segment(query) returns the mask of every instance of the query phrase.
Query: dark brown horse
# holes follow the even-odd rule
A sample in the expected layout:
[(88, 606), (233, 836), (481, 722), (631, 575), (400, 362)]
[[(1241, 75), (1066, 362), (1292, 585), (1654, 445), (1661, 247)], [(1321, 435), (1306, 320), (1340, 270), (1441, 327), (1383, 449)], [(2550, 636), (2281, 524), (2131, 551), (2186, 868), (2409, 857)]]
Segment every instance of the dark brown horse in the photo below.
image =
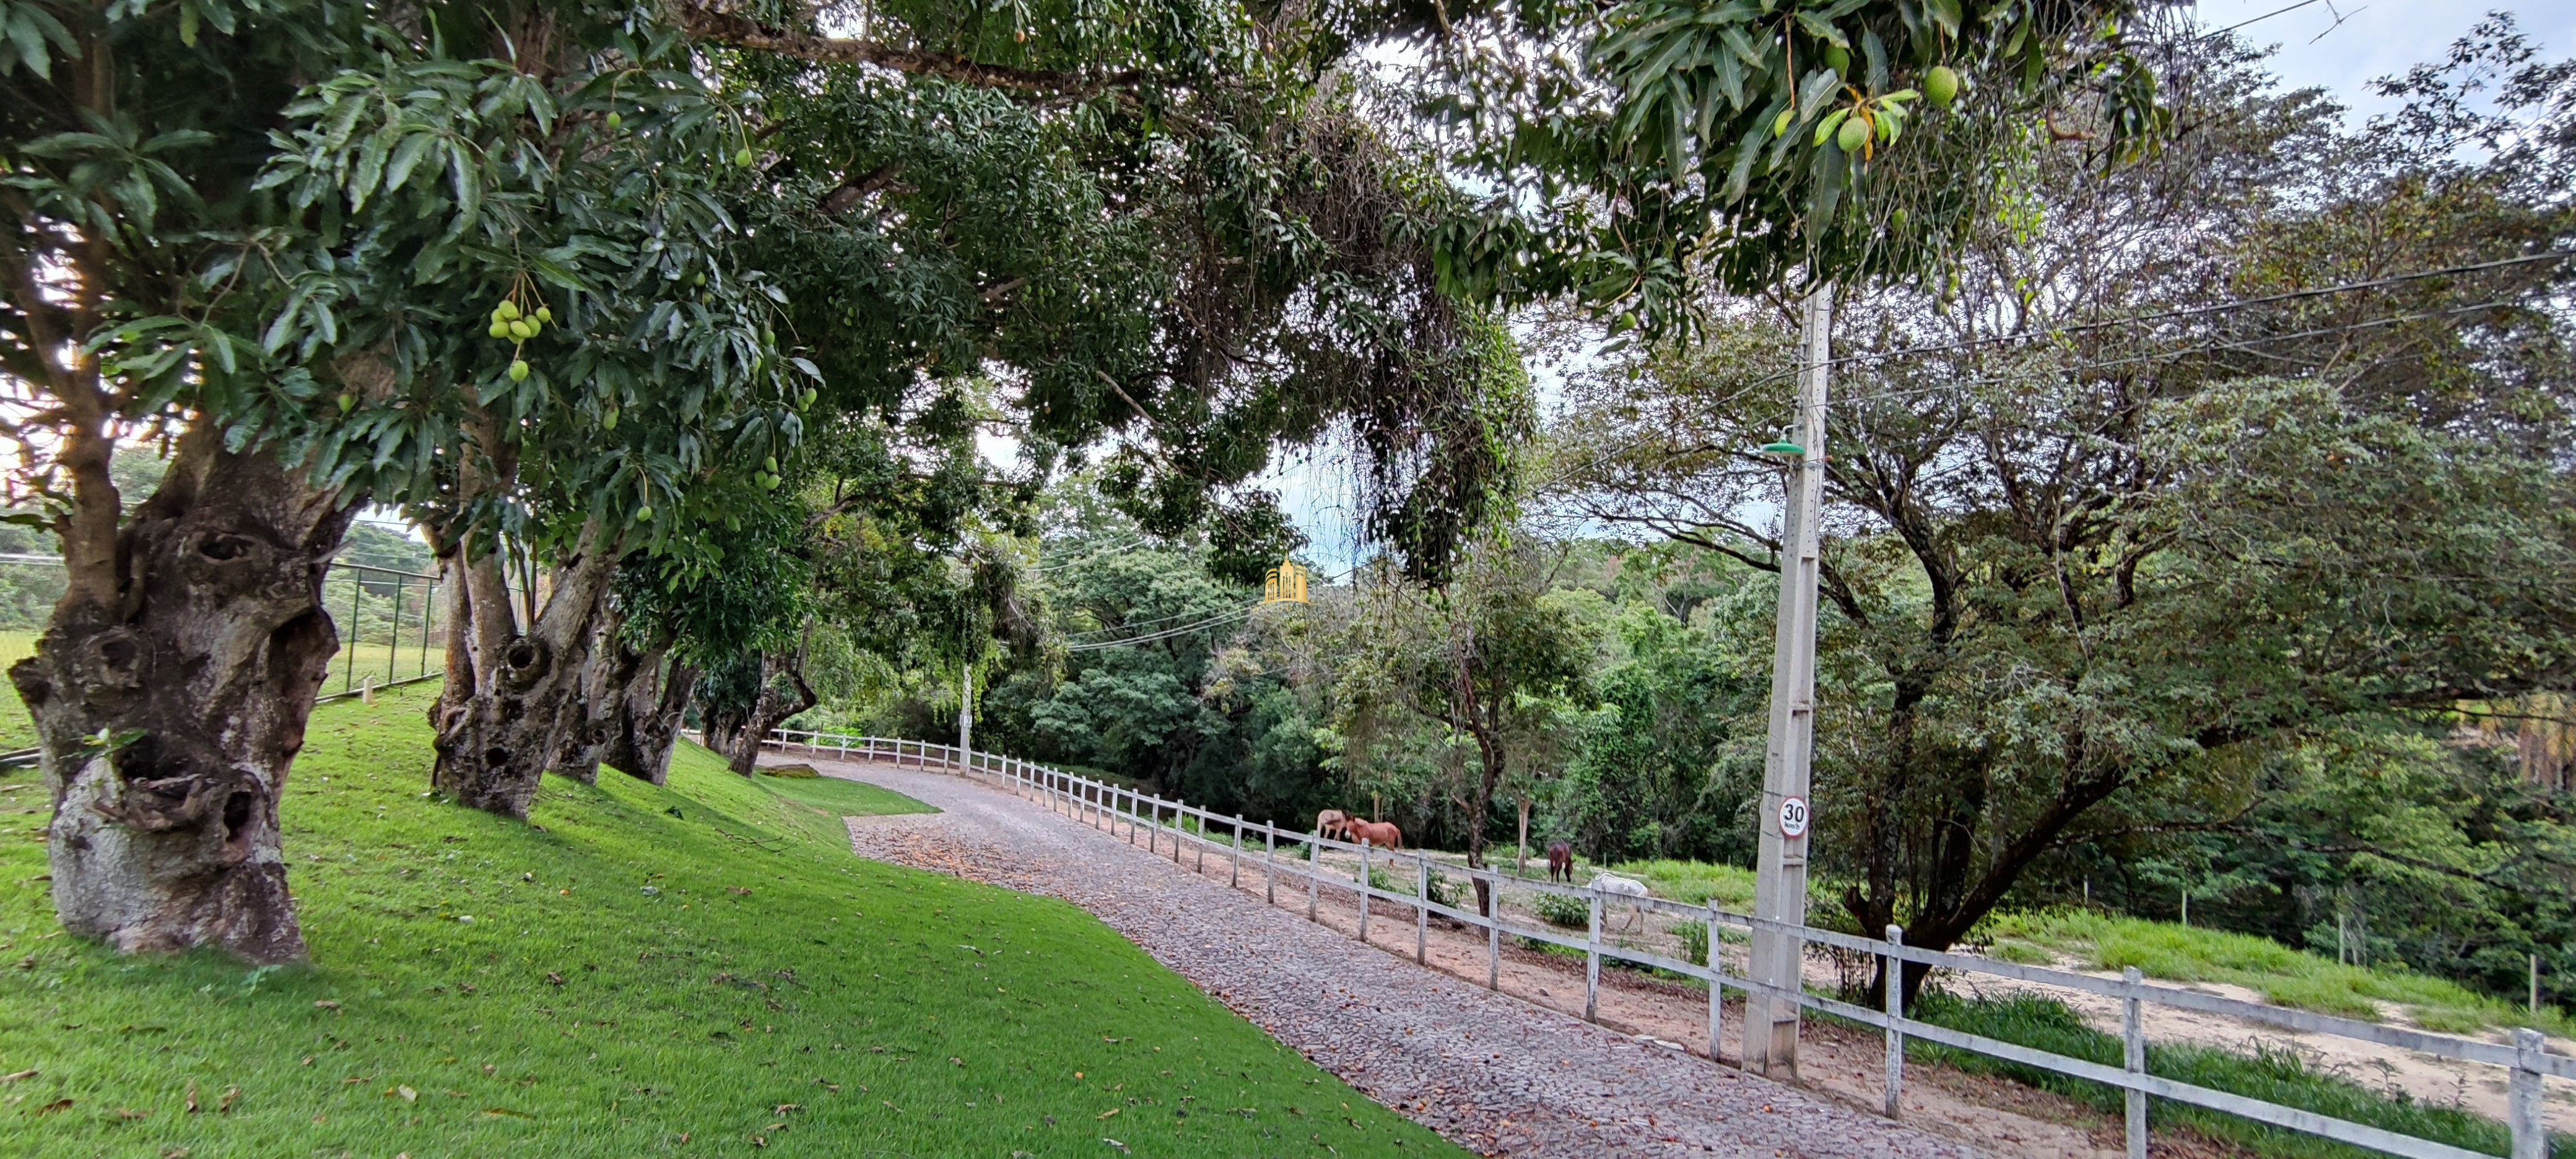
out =
[(1569, 884), (1572, 880), (1572, 855), (1569, 843), (1562, 841), (1549, 843), (1546, 850), (1550, 882), (1562, 881)]

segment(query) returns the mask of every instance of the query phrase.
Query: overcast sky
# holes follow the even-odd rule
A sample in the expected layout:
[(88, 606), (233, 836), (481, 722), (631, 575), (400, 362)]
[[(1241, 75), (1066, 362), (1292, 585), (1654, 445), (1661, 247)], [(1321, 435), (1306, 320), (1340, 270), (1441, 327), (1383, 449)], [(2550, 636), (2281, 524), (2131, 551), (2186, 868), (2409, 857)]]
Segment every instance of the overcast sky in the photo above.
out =
[(2216, 29), (2251, 21), (2241, 32), (2255, 44), (2278, 46), (2271, 65), (2291, 87), (2317, 86), (2336, 93), (2361, 116), (2387, 110), (2392, 104), (2367, 92), (2368, 82), (2438, 57), (2488, 11), (2508, 11), (2547, 57), (2565, 57), (2576, 48), (2576, 0), (2524, 0), (2480, 3), (2470, 0), (2316, 0), (2294, 10), (2265, 17), (2296, 0), (2201, 0), (2197, 7), (2202, 23)]

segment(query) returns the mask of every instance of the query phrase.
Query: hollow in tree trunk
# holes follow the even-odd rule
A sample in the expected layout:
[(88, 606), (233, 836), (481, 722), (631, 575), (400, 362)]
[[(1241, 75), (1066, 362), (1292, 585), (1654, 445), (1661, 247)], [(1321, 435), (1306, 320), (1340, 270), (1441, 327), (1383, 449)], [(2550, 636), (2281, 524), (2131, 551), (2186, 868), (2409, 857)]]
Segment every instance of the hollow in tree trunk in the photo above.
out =
[(544, 773), (561, 751), (577, 705), (597, 615), (617, 562), (611, 534), (594, 523), (585, 529), (575, 550), (552, 570), (544, 603), (523, 632), (498, 551), (471, 558), (463, 547), (443, 544), (442, 566), (451, 596), (447, 680), (431, 715), (435, 730), (433, 788), (468, 806), (524, 819)]
[(75, 429), (63, 444), (62, 460), (76, 487), (72, 509), (59, 524), (70, 578), (33, 656), (12, 667), (10, 677), (34, 718), (54, 814), (46, 834), (55, 908), (65, 928), (132, 953), (215, 947), (257, 964), (290, 961), (306, 956), (281, 857), (278, 802), (339, 639), (320, 599), (322, 578), (356, 510), (346, 497), (316, 487), (263, 450), (229, 453), (210, 429), (185, 434), (157, 492), (123, 520), (107, 466), (113, 445), (102, 424)]

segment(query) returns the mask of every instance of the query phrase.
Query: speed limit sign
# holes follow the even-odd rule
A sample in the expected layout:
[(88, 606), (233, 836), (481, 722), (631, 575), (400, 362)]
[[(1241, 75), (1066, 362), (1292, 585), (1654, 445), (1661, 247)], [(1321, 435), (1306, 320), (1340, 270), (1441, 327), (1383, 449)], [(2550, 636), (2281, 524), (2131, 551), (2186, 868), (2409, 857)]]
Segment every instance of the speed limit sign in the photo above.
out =
[(1808, 830), (1810, 819), (1810, 809), (1805, 797), (1790, 796), (1783, 799), (1779, 812), (1780, 831), (1785, 838), (1802, 838)]

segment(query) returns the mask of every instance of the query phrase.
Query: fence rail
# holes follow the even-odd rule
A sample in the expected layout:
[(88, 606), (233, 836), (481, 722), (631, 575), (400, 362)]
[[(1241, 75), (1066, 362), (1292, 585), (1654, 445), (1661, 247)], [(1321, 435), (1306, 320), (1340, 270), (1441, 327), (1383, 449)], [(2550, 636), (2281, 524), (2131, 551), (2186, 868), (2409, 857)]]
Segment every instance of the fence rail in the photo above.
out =
[[(1222, 814), (1016, 758), (924, 741), (776, 729), (763, 746), (988, 777), (1112, 832), (1120, 820), (1157, 850), (1167, 837), (1176, 862), (1186, 841), (1197, 844), (1201, 861), (1212, 848), (1230, 851), (1240, 881), (1247, 841), (1258, 841), (1267, 891), (1275, 903), (1279, 874), (1304, 879), (1310, 920), (1326, 887), (1358, 898), (1360, 938), (1367, 941), (1371, 902), (1385, 901), (1415, 911), (1417, 963), (1426, 958), (1429, 918), (1434, 915), (1487, 931), (1489, 989), (1498, 984), (1501, 940), (1509, 936), (1578, 950), (1586, 956), (1586, 1017), (1597, 1016), (1600, 966), (1612, 959), (1708, 982), (1708, 1054), (1717, 1059), (1725, 989), (1762, 994), (1880, 1030), (1887, 1041), (1886, 1113), (1898, 1114), (1905, 1038), (1914, 1038), (2124, 1090), (2127, 1149), (2132, 1159), (2147, 1155), (2147, 1100), (2166, 1099), (2412, 1159), (2479, 1159), (2487, 1154), (2146, 1073), (2142, 1007), (2154, 1004), (2507, 1068), (2510, 1159), (2548, 1159), (2549, 1145), (2544, 1115), (2544, 1077), (2576, 1080), (2576, 1058), (2547, 1053), (2541, 1033), (2524, 1027), (2502, 1044), (2295, 1010), (2145, 982), (2134, 967), (2118, 979), (1905, 946), (1899, 926), (1875, 939), (1655, 898), (1636, 898), (1437, 861), (1422, 851), (1384, 850)], [(2123, 1008), (2124, 1065), (2114, 1067), (1920, 1021), (1900, 1012), (1894, 986), (1884, 1010), (1769, 985), (1726, 971), (1719, 948), (1729, 934), (1748, 935), (1757, 927), (1872, 959), (1891, 972), (1897, 962), (2088, 992), (2118, 1000)], [(1705, 924), (1705, 965), (1602, 938), (1603, 914), (1631, 907)], [(1506, 886), (1585, 902), (1590, 922), (1583, 937), (1507, 920), (1499, 901)], [(1490, 902), (1491, 916), (1444, 903), (1432, 896), (1434, 875), (1464, 874)], [(1411, 865), (1413, 893), (1376, 886), (1370, 870)], [(1356, 880), (1327, 877), (1325, 851), (1357, 855)], [(1293, 850), (1288, 860), (1278, 856), (1283, 841)]]

